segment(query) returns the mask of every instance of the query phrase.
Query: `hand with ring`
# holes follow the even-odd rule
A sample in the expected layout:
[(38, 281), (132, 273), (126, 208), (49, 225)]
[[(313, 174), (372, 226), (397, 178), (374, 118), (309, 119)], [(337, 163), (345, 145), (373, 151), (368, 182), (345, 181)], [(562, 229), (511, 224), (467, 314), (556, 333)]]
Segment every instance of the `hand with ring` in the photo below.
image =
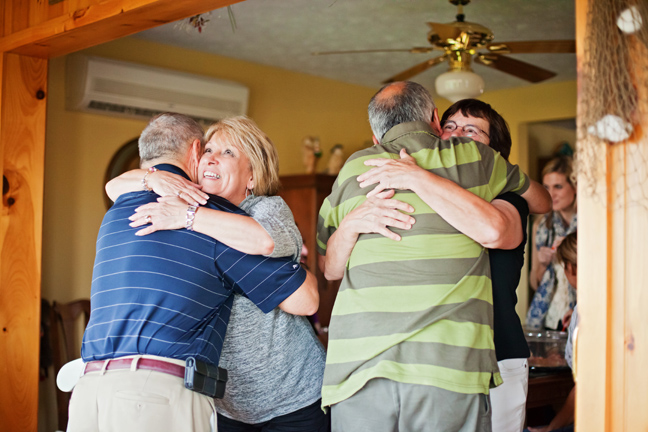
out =
[(209, 195), (201, 191), (202, 187), (176, 174), (161, 170), (148, 174), (147, 182), (148, 186), (157, 194), (163, 197), (178, 197), (184, 200), (185, 204), (195, 205), (206, 204)]
[[(160, 197), (157, 201), (143, 205), (135, 209), (135, 213), (128, 218), (132, 221), (129, 225), (132, 227), (138, 227), (151, 224), (136, 232), (136, 235), (141, 236), (149, 234), (159, 230), (169, 230), (185, 228), (187, 211), (187, 203), (184, 199), (173, 196), (171, 197)], [(155, 222), (151, 219), (155, 215)]]

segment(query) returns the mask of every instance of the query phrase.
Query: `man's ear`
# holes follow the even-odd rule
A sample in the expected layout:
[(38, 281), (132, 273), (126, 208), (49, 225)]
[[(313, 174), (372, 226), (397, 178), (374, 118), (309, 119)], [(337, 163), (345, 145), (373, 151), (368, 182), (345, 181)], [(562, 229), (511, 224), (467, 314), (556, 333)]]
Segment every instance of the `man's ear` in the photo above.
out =
[(442, 129), (440, 123), (440, 119), (438, 114), (438, 110), (436, 107), (433, 112), (430, 124), (433, 130), (440, 136), (442, 133)]
[(195, 164), (197, 166), (202, 155), (202, 144), (200, 140), (199, 139), (195, 139), (192, 143), (192, 150)]
[(202, 155), (202, 151), (203, 149), (201, 141), (202, 140), (196, 139), (192, 142), (191, 147), (190, 162), (192, 165), (191, 169), (194, 173), (194, 178), (197, 179), (198, 177), (198, 168), (200, 159)]

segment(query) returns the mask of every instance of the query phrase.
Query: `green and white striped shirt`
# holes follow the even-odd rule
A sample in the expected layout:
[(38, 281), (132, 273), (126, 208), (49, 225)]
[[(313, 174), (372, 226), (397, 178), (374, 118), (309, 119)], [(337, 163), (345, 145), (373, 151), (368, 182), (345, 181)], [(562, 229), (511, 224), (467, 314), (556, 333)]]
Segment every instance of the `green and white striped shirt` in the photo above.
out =
[[(429, 385), (460, 393), (488, 393), (490, 387), (501, 384), (493, 342), (493, 315), (489, 260), (487, 250), (452, 227), (411, 191), (399, 190), (394, 198), (412, 204), (416, 221), (411, 230), (392, 229), (403, 237), (397, 243), (377, 234), (360, 234), (348, 262), (331, 317), (326, 368), (322, 393), (322, 406), (329, 406), (349, 398), (373, 378), (384, 378), (406, 383)], [(456, 183), (488, 201), (507, 191), (522, 193), (529, 187), (529, 178), (488, 146), (463, 138), (441, 141), (423, 121), (398, 125), (386, 133), (381, 144), (355, 153), (345, 164), (320, 211), (318, 225), (318, 251), (325, 255), (327, 241), (346, 215), (365, 201), (366, 195), (374, 186), (360, 189), (356, 177), (371, 168), (364, 165), (365, 160), (382, 157), (397, 159), (403, 147), (415, 158), (419, 166)]]

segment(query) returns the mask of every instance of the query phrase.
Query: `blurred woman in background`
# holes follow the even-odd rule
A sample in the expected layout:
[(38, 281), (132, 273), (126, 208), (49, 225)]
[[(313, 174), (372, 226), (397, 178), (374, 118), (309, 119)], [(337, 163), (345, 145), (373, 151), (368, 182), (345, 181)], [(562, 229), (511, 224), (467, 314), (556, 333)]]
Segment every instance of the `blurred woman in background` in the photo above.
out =
[(564, 330), (566, 320), (576, 303), (576, 291), (569, 283), (565, 275), (564, 267), (553, 259), (556, 249), (565, 236), (575, 231), (577, 227), (576, 185), (573, 179), (573, 165), (572, 158), (567, 156), (561, 156), (550, 161), (544, 168), (542, 172), (542, 181), (552, 198), (552, 211), (538, 220), (534, 225), (535, 235), (533, 239), (532, 256), (532, 264), (530, 278), (530, 284), (536, 291), (527, 314), (526, 327), (533, 329), (541, 329)]

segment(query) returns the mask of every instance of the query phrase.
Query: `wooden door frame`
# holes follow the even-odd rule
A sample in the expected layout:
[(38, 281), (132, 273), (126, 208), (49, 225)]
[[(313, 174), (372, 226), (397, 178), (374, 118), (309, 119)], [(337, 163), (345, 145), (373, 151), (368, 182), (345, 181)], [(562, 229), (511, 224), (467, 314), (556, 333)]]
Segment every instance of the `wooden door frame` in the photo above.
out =
[[(574, 342), (574, 355), (576, 382), (576, 431), (648, 431), (648, 371), (645, 366), (648, 361), (648, 328), (645, 311), (648, 306), (648, 297), (645, 293), (648, 276), (646, 261), (648, 238), (648, 205), (643, 184), (648, 157), (648, 120), (646, 116), (648, 102), (647, 65), (643, 40), (631, 35), (620, 35), (625, 38), (615, 50), (629, 50), (629, 63), (611, 63), (611, 67), (628, 68), (637, 96), (637, 105), (633, 114), (633, 133), (626, 140), (616, 143), (597, 140), (587, 131), (591, 124), (582, 124), (589, 105), (596, 102), (585, 98), (585, 91), (578, 92), (578, 150), (586, 167), (579, 170), (578, 187), (579, 236), (578, 241), (578, 304), (579, 326)], [(587, 63), (585, 44), (592, 50), (607, 49), (595, 45), (588, 37), (588, 15), (590, 7), (601, 14), (601, 6), (607, 6), (605, 14), (617, 14), (634, 3), (628, 1), (626, 6), (601, 0), (578, 0), (576, 4), (577, 57), (579, 66)], [(579, 77), (586, 77), (578, 86), (597, 86), (590, 70), (579, 70)], [(608, 28), (595, 31), (618, 31), (615, 16)], [(585, 152), (586, 147), (597, 154), (596, 158)], [(614, 114), (612, 103), (608, 109)]]
[(0, 431), (37, 431), (39, 366), (41, 283), (41, 265), (44, 165), (48, 59), (84, 49), (174, 21), (227, 6), (244, 0), (83, 0), (43, 1), (3, 0), (0, 4), (0, 168), (3, 174), (3, 190), (0, 224), (0, 381), (4, 385), (0, 397)]
[[(83, 0), (43, 1), (3, 0), (0, 4), (0, 162), (0, 169), (9, 182), (6, 191), (4, 185), (0, 218), (0, 382), (4, 385), (0, 397), (0, 431), (36, 431), (37, 424), (39, 331), (44, 162), (48, 59), (90, 47), (173, 21), (236, 3), (241, 0)], [(615, 228), (611, 203), (588, 202), (579, 191), (580, 226), (588, 235), (588, 241), (581, 236), (579, 275), (582, 287), (587, 289), (590, 300), (581, 301), (580, 313), (583, 325), (576, 348), (584, 355), (577, 360), (579, 392), (577, 396), (577, 430), (600, 431), (622, 430), (624, 425), (635, 431), (646, 427), (645, 409), (626, 410), (625, 406), (645, 405), (645, 398), (632, 398), (634, 389), (646, 386), (646, 370), (636, 366), (646, 355), (646, 349), (629, 354), (635, 343), (624, 344), (623, 311), (616, 313), (620, 291), (636, 292), (641, 286), (626, 286), (612, 276), (625, 268), (617, 252), (624, 239)], [(581, 47), (585, 37), (587, 0), (576, 1), (577, 17), (577, 46)], [(610, 153), (603, 171), (606, 177), (598, 180), (608, 186), (613, 175), (624, 175)], [(621, 382), (620, 377), (626, 369), (621, 362), (635, 365), (631, 379)], [(9, 31), (14, 16), (20, 17), (21, 30)], [(612, 350), (627, 352), (620, 362)], [(641, 234), (647, 242), (645, 226)], [(635, 275), (645, 270), (634, 268)], [(49, 12), (56, 9), (58, 15)]]

